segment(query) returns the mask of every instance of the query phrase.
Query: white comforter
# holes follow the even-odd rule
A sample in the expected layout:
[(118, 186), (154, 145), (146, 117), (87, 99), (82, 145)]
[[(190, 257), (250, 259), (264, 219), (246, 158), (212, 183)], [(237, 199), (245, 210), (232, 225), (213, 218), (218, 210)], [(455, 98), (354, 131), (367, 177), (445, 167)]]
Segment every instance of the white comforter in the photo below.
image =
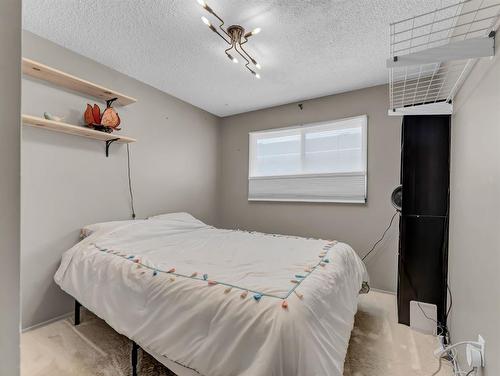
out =
[(345, 244), (330, 241), (216, 229), (186, 215), (166, 215), (159, 218), (125, 223), (97, 230), (65, 253), (55, 279), (61, 288), (107, 322), (117, 331), (136, 341), (144, 349), (206, 376), (341, 376), (349, 339), (357, 306), (357, 296), (366, 272), (363, 264), (352, 248)]

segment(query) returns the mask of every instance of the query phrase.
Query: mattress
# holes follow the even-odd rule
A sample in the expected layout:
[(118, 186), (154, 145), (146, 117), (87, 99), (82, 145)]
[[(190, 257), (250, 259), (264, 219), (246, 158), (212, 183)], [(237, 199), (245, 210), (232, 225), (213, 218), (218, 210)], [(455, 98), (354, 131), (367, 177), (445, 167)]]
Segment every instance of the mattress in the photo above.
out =
[(303, 238), (214, 228), (184, 213), (179, 213), (98, 227), (63, 255), (55, 280), (60, 287), (105, 321), (118, 332), (128, 337), (168, 366), (174, 364), (192, 374), (211, 376), (289, 376), (293, 375), (322, 376), (341, 376), (357, 304), (357, 297), (363, 281), (367, 280), (364, 264), (349, 245), (335, 241)]

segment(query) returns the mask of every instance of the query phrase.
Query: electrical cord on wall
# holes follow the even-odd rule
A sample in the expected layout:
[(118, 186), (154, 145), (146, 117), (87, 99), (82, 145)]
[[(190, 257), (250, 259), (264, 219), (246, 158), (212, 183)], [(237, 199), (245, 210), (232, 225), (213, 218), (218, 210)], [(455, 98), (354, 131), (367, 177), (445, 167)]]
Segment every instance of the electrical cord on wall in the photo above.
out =
[(126, 145), (127, 149), (127, 162), (128, 182), (129, 192), (130, 196), (130, 200), (132, 215), (132, 219), (135, 219), (136, 217), (134, 205), (134, 199), (132, 187), (131, 176), (130, 156), (130, 149), (129, 144)]
[(447, 284), (447, 290), (449, 294), (450, 300), (449, 306), (445, 316), (445, 322), (447, 326), (447, 324), (449, 315), (451, 311), (453, 304), (453, 298), (451, 290), (449, 286), (449, 284)]
[[(449, 232), (449, 205), (448, 205), (445, 218), (445, 232), (442, 247), (443, 253), (444, 255), (444, 250), (447, 249), (448, 245)], [(451, 290), (449, 286), (448, 279), (447, 277), (447, 285), (446, 283), (447, 295), (449, 292), (450, 300), (450, 301), (448, 309), (445, 315), (445, 323), (447, 327), (448, 322), (448, 318), (452, 308), (453, 304), (453, 299)], [(448, 262), (448, 258), (446, 257), (445, 265), (446, 264), (447, 266)], [(448, 189), (448, 198), (450, 193)], [(446, 272), (449, 272), (448, 271), (446, 267)]]
[(368, 253), (364, 256), (363, 255), (362, 261), (366, 261), (364, 260), (373, 252), (376, 247), (384, 238), (386, 234), (391, 227), (394, 219), (399, 212), (396, 212), (392, 217), (389, 224), (383, 233), (380, 239), (376, 242), (374, 244)]

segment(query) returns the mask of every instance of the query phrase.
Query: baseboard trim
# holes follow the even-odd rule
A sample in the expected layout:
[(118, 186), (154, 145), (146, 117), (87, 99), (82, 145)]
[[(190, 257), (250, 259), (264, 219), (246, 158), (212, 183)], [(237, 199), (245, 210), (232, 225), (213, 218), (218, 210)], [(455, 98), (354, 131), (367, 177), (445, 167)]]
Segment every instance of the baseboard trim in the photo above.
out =
[(370, 288), (370, 292), (371, 291), (382, 293), (393, 295), (395, 296), (396, 294), (396, 292), (389, 291), (375, 288)]
[(48, 325), (52, 323), (60, 320), (65, 319), (73, 315), (73, 311), (72, 311), (56, 317), (40, 323), (22, 329), (21, 333), (23, 333)]

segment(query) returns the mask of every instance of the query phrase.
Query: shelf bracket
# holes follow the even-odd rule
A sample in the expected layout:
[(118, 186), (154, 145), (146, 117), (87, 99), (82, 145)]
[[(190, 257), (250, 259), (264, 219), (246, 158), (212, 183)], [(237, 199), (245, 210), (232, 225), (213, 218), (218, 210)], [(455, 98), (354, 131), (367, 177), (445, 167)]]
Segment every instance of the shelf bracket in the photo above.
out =
[(106, 143), (105, 154), (106, 152), (106, 157), (109, 157), (109, 148), (112, 143), (119, 140), (119, 138), (115, 138), (115, 139), (106, 140), (105, 143)]

